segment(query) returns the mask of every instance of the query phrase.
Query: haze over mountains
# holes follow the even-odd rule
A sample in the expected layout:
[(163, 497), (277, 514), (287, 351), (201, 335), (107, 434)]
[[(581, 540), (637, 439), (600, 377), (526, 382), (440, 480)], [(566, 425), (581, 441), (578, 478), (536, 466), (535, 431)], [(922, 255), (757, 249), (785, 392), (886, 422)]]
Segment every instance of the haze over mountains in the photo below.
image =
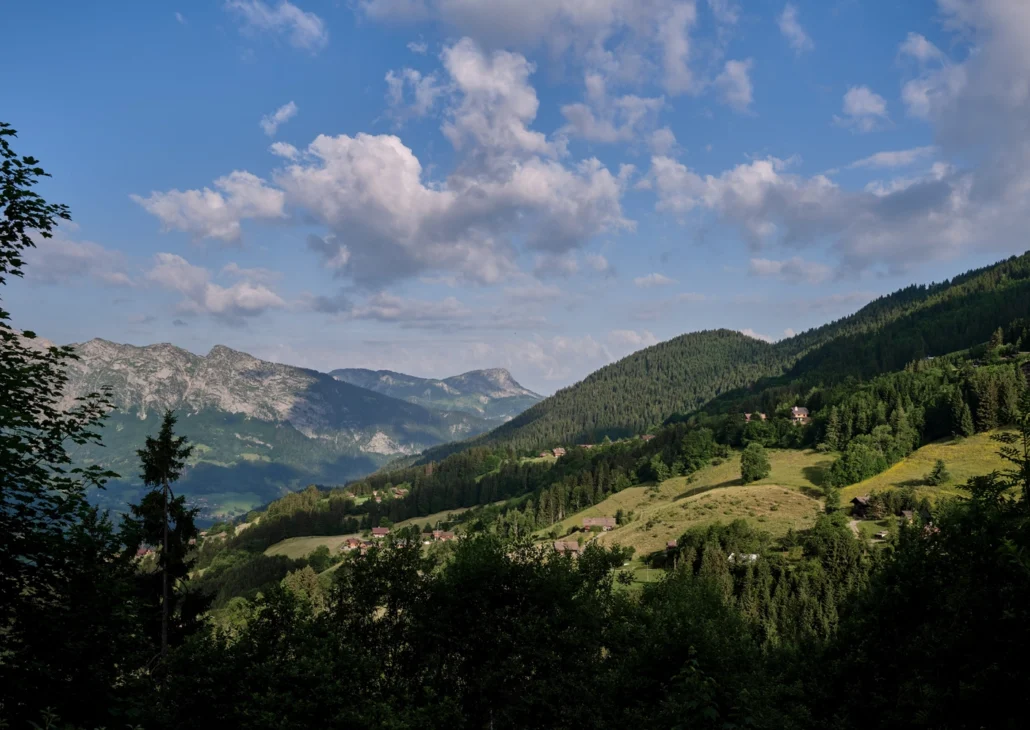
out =
[[(386, 385), (377, 392), (317, 371), (264, 361), (223, 346), (216, 346), (204, 357), (166, 343), (139, 347), (95, 339), (73, 347), (80, 358), (71, 365), (63, 407), (87, 393), (109, 387), (114, 408), (104, 429), (106, 448), (84, 447), (75, 451), (78, 459), (112, 468), (124, 477), (99, 496), (101, 501), (116, 508), (135, 491), (137, 464), (135, 449), (157, 428), (158, 418), (167, 408), (178, 412), (182, 431), (196, 445), (191, 467), (183, 482), (183, 490), (211, 513), (244, 510), (311, 482), (338, 483), (366, 474), (392, 458), (417, 454), (427, 447), (474, 436), (539, 399), (502, 370), (473, 372), (438, 382), (395, 373), (391, 376), (401, 386), (430, 393), (429, 397), (392, 398)], [(441, 407), (427, 407), (418, 401), (440, 400), (447, 395)]]
[(543, 397), (523, 387), (503, 367), (484, 370), (476, 370), (440, 380), (416, 377), (387, 370), (339, 369), (329, 372), (336, 379), (392, 397), (436, 409), (471, 412), (490, 420), (508, 421), (543, 398)]

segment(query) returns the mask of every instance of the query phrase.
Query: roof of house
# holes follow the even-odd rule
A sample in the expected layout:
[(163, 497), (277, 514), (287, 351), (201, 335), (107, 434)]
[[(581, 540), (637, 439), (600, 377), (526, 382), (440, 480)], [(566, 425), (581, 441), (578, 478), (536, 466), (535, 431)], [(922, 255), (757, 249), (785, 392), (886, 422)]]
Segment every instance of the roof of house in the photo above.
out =
[(671, 540), (667, 542), (667, 549), (677, 548), (677, 541), (673, 540)]
[(383, 527), (373, 527), (371, 531), (372, 535), (381, 536), (389, 534), (391, 528)]
[(791, 408), (794, 415), (801, 415), (806, 416), (809, 414), (809, 410), (804, 407), (795, 406)]
[(869, 495), (862, 496), (857, 496), (851, 500), (851, 503), (866, 506), (868, 506), (869, 502)]
[(554, 541), (554, 549), (559, 552), (580, 552), (580, 545), (575, 541)]

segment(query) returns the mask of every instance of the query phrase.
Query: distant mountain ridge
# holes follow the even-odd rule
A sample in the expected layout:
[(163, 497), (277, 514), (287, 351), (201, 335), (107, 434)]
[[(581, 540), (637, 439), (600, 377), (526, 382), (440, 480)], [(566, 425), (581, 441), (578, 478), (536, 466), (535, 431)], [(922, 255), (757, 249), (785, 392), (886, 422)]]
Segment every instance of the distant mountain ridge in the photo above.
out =
[[(265, 361), (218, 344), (204, 357), (167, 343), (140, 347), (96, 339), (72, 346), (79, 359), (70, 363), (63, 405), (70, 405), (77, 396), (109, 387), (114, 408), (103, 431), (106, 448), (84, 447), (73, 449), (76, 458), (87, 463), (99, 463), (124, 475), (118, 486), (136, 484), (137, 460), (135, 454), (146, 436), (157, 430), (158, 417), (166, 408), (178, 412), (181, 430), (196, 446), (184, 487), (193, 497), (218, 494), (205, 502), (214, 514), (225, 503), (241, 504), (238, 493), (254, 495), (243, 502), (259, 505), (292, 488), (315, 482), (341, 482), (359, 476), (398, 456), (416, 454), (430, 446), (482, 433), (491, 422), (467, 412), (431, 409), (356, 386), (316, 371)], [(107, 503), (117, 508), (119, 497), (125, 490), (111, 489)]]
[(331, 370), (330, 375), (339, 380), (386, 395), (430, 408), (471, 413), (490, 420), (508, 421), (544, 398), (521, 386), (506, 369), (500, 368), (476, 370), (443, 379), (422, 378), (388, 370), (374, 370), (354, 368)]

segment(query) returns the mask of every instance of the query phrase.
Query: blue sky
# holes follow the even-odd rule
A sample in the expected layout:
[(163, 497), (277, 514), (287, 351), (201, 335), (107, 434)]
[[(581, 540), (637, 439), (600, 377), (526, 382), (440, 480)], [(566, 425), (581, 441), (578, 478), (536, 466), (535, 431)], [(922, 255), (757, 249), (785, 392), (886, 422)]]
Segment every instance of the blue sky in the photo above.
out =
[(525, 385), (547, 394), (636, 349), (693, 330), (726, 327), (773, 340), (848, 314), (876, 296), (915, 282), (932, 282), (1025, 250), (1030, 211), (1030, 5), (1020, 0), (819, 1), (734, 0), (267, 0), (201, 2), (20, 3), (4, 11), (15, 33), (7, 51), (24, 62), (0, 67), (4, 119), (19, 131), (18, 150), (37, 156), (52, 175), (43, 192), (72, 208), (74, 220), (31, 254), (27, 276), (4, 293), (15, 324), (65, 344), (97, 337), (136, 344), (168, 341), (202, 354), (219, 342), (270, 359), (314, 368), (373, 367), (441, 377), (480, 367), (505, 366)]

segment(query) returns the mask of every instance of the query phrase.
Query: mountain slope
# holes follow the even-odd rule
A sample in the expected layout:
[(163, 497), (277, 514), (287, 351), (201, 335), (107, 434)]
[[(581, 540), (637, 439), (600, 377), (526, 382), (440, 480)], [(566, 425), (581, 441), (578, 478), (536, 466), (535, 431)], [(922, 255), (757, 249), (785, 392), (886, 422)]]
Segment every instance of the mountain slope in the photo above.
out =
[(248, 493), (247, 504), (262, 504), (286, 490), (314, 481), (344, 481), (370, 471), (396, 455), (414, 454), (432, 445), (482, 432), (488, 422), (466, 413), (435, 411), (342, 382), (322, 373), (266, 361), (217, 345), (205, 358), (168, 344), (138, 347), (97, 340), (74, 346), (79, 359), (70, 365), (65, 404), (89, 392), (109, 387), (115, 408), (104, 431), (105, 448), (87, 447), (75, 450), (76, 459), (89, 463), (100, 463), (124, 475), (103, 501), (117, 507), (125, 488), (135, 485), (136, 449), (141, 447), (145, 436), (155, 431), (161, 414), (166, 408), (179, 412), (180, 430), (197, 445), (183, 489), (193, 497), (218, 495), (199, 503), (215, 511), (228, 503), (238, 504), (237, 493)]
[(619, 437), (642, 432), (678, 414), (689, 413), (720, 397), (731, 399), (758, 385), (766, 387), (809, 376), (816, 380), (871, 375), (900, 368), (914, 359), (961, 349), (986, 340), (999, 325), (1030, 314), (1030, 252), (934, 285), (914, 285), (880, 298), (851, 315), (771, 345), (728, 330), (707, 331), (684, 335), (632, 354), (593, 373), (584, 380), (549, 397), (506, 424), (465, 444), (450, 444), (430, 450), (421, 460), (434, 460), (472, 445), (501, 446), (532, 450), (550, 446)]
[(541, 396), (523, 387), (515, 381), (507, 370), (499, 368), (473, 371), (443, 379), (428, 379), (387, 370), (347, 369), (334, 370), (329, 373), (336, 379), (392, 397), (439, 410), (461, 411), (492, 420), (507, 421), (541, 400)]

